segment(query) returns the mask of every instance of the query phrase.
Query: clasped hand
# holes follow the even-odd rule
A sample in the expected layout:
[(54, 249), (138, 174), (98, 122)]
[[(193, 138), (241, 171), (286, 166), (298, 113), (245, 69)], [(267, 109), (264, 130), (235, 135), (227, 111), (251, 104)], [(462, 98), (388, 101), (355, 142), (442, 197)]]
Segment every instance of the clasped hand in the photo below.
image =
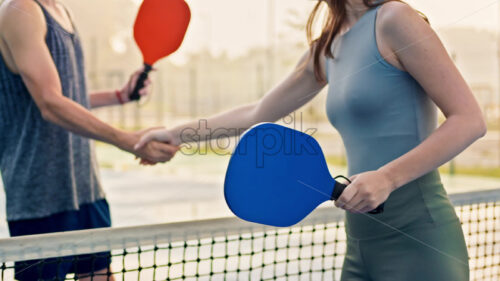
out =
[(174, 145), (167, 140), (152, 138), (151, 136), (151, 132), (161, 131), (165, 131), (165, 129), (161, 130), (157, 127), (133, 133), (128, 134), (128, 137), (126, 141), (128, 144), (126, 150), (134, 154), (137, 158), (141, 160), (141, 164), (148, 165), (154, 165), (158, 163), (164, 163), (170, 161), (174, 157), (176, 153), (179, 149), (178, 145)]

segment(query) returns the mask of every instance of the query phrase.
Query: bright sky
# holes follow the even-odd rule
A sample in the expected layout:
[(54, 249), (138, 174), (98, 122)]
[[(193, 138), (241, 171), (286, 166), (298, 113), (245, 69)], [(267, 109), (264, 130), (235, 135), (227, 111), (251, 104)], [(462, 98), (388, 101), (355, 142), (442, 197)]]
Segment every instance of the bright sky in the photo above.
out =
[[(180, 57), (187, 52), (199, 50), (206, 47), (216, 54), (225, 51), (232, 56), (240, 55), (245, 52), (248, 48), (256, 46), (266, 46), (273, 40), (283, 40), (277, 35), (282, 34), (292, 34), (286, 22), (294, 18), (290, 16), (290, 11), (293, 11), (305, 20), (311, 8), (317, 2), (309, 0), (186, 0), (192, 8), (192, 22), (182, 49), (177, 56)], [(469, 26), (487, 29), (496, 29), (498, 24), (499, 0), (406, 0), (415, 8), (423, 12), (429, 17), (434, 28), (461, 26)], [(275, 3), (274, 16), (275, 28), (274, 32), (270, 26), (269, 8), (271, 2)], [(137, 3), (141, 0), (130, 0)]]

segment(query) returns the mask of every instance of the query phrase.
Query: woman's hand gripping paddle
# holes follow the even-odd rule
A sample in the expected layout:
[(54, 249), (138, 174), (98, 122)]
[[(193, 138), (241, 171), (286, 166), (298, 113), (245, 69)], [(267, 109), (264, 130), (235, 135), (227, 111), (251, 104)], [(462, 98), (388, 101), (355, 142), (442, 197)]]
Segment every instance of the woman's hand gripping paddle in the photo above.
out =
[[(346, 186), (331, 177), (321, 148), (315, 139), (304, 133), (275, 124), (265, 123), (254, 127), (243, 134), (230, 160), (225, 179), (224, 191), (226, 202), (234, 214), (243, 220), (272, 226), (287, 227), (299, 222), (325, 201), (334, 200), (339, 198)], [(378, 213), (383, 212), (383, 204), (375, 210), (369, 213)]]
[(130, 96), (130, 100), (140, 100), (139, 90), (144, 87), (144, 83), (155, 62), (175, 52), (180, 46), (185, 36), (190, 21), (191, 15), (188, 4), (183, 0), (144, 0), (140, 7), (134, 26), (134, 38), (143, 55), (144, 67), (144, 71), (139, 78), (133, 91)]

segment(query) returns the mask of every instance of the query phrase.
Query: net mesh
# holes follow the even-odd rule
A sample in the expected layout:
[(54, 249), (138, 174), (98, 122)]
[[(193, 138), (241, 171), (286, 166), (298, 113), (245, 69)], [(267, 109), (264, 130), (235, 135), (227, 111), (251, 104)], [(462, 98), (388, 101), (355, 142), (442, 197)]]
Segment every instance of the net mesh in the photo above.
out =
[[(87, 259), (87, 264), (95, 265), (99, 260), (111, 258), (111, 272), (93, 272), (94, 278), (98, 276), (105, 279), (112, 274), (116, 280), (339, 280), (343, 260), (346, 248), (346, 238), (341, 214), (333, 212), (331, 207), (326, 210), (317, 210), (307, 219), (296, 227), (288, 228), (274, 228), (244, 223), (234, 218), (186, 223), (181, 226), (170, 224), (156, 226), (154, 231), (143, 227), (123, 231), (143, 238), (134, 240), (120, 236), (111, 229), (98, 232), (76, 233), (66, 240), (74, 242), (70, 253), (85, 254), (99, 251), (99, 254), (92, 254), (82, 257), (53, 258), (59, 250), (59, 256), (68, 253), (64, 245), (64, 234), (53, 235), (42, 241), (40, 236), (33, 237), (11, 246), (18, 254), (2, 254), (2, 245), (6, 245), (13, 238), (0, 241), (1, 280), (14, 280), (14, 262), (24, 257), (45, 258), (35, 263), (16, 263), (42, 275), (45, 267), (62, 268), (76, 259)], [(500, 280), (500, 190), (463, 194), (451, 197), (461, 221), (468, 247), (470, 260), (471, 280)], [(104, 237), (113, 241), (94, 248), (89, 246), (96, 241), (96, 237)], [(45, 243), (49, 241), (53, 250), (46, 254), (35, 242)], [(78, 275), (68, 274), (64, 279), (71, 280), (78, 279)]]
[(261, 233), (249, 233), (238, 235), (172, 243), (167, 245), (122, 250), (113, 254), (115, 258), (122, 258), (121, 263), (116, 265), (116, 277), (131, 280), (141, 279), (148, 280), (288, 280), (294, 277), (299, 279), (316, 280), (333, 280), (333, 274), (341, 267), (343, 249), (336, 252), (336, 246), (340, 246), (345, 237), (339, 237), (341, 225), (336, 223)]

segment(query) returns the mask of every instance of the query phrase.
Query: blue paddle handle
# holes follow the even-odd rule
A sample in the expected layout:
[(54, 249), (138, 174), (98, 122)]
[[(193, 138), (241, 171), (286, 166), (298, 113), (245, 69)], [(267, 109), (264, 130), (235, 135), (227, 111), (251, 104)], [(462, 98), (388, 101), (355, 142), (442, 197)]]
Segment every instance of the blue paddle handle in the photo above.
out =
[[(338, 199), (341, 195), (347, 186), (347, 185), (340, 183), (339, 182), (335, 180), (335, 183), (333, 191), (331, 196), (331, 200), (334, 201), (338, 200)], [(383, 203), (375, 209), (369, 212), (369, 214), (379, 214), (384, 212), (384, 203)]]
[(332, 190), (331, 200), (334, 201), (338, 200), (341, 195), (347, 186), (347, 185), (341, 183), (335, 180), (335, 183), (333, 191)]
[(136, 101), (140, 100), (141, 96), (140, 97), (139, 91), (143, 88), (144, 88), (145, 81), (147, 80), (149, 73), (152, 69), (152, 65), (151, 67), (150, 65), (145, 63), (144, 66), (144, 70), (139, 77), (137, 81), (134, 89), (129, 98), (132, 101)]

